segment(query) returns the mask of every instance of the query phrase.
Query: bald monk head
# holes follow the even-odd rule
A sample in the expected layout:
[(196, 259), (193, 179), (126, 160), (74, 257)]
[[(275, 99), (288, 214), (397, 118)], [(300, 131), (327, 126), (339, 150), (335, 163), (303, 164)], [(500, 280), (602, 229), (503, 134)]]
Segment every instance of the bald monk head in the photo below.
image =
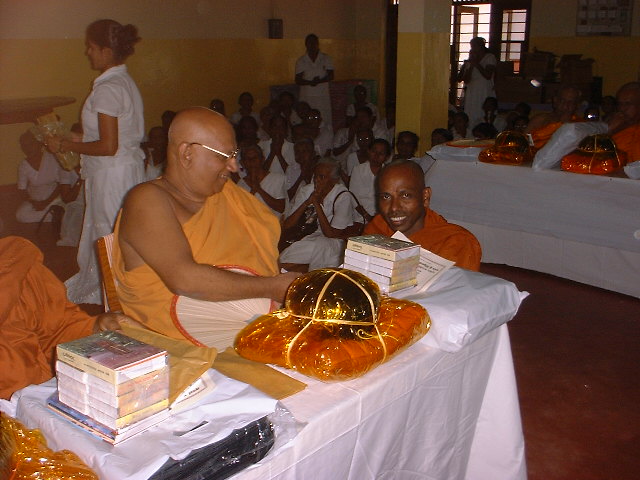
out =
[(623, 118), (626, 127), (640, 123), (640, 82), (631, 82), (622, 86), (617, 93), (617, 110)]
[(192, 107), (179, 112), (171, 124), (168, 137), (167, 164), (164, 181), (181, 193), (194, 201), (203, 201), (208, 197), (221, 191), (232, 172), (236, 172), (238, 168), (236, 156), (237, 150), (235, 135), (232, 127), (225, 117), (218, 113), (203, 107)]
[(558, 116), (558, 120), (564, 123), (571, 121), (577, 110), (581, 100), (581, 91), (575, 87), (571, 86), (563, 86), (554, 97), (552, 103), (554, 112)]
[(572, 86), (564, 86), (559, 89), (557, 93), (553, 98), (552, 103), (553, 111), (544, 113), (537, 114), (532, 118), (527, 127), (527, 133), (532, 133), (548, 125), (572, 122), (580, 103), (582, 94), (580, 90)]
[(377, 178), (377, 195), (379, 212), (390, 228), (395, 231), (399, 231), (408, 236), (421, 230), (424, 226), (426, 212), (429, 206), (431, 195), (431, 188), (425, 187), (424, 178), (424, 173), (418, 164), (409, 160), (400, 160), (391, 163), (382, 169)]

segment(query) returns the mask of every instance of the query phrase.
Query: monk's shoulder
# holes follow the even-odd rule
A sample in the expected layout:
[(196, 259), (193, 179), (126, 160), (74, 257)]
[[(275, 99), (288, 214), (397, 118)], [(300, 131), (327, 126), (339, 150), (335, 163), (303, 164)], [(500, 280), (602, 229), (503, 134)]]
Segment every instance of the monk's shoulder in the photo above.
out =
[(143, 205), (147, 205), (151, 202), (163, 199), (167, 199), (170, 195), (166, 189), (162, 187), (158, 180), (156, 179), (136, 185), (126, 195), (123, 206), (125, 209), (133, 207), (138, 207)]

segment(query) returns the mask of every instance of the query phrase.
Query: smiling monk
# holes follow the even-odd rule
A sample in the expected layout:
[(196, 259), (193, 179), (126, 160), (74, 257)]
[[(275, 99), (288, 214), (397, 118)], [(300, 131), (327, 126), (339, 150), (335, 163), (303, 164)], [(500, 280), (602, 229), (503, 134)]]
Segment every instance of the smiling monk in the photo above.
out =
[[(128, 195), (116, 224), (113, 257), (118, 296), (126, 314), (153, 330), (173, 338), (190, 338), (172, 319), (170, 312), (173, 295), (214, 302), (252, 298), (269, 298), (281, 301), (295, 274), (278, 274), (277, 259), (277, 244), (280, 232), (279, 222), (267, 206), (228, 179), (230, 174), (237, 171), (237, 146), (232, 126), (223, 116), (205, 108), (195, 107), (179, 112), (170, 126), (166, 170), (163, 176), (134, 188)], [(233, 266), (254, 272), (260, 276), (246, 276), (217, 267), (221, 266)]]
[(412, 161), (402, 160), (387, 165), (377, 176), (377, 195), (379, 212), (364, 229), (364, 234), (382, 234), (390, 237), (395, 231), (400, 231), (412, 241), (434, 253), (455, 262), (458, 267), (478, 271), (480, 266), (481, 248), (476, 238), (464, 228), (447, 222), (444, 218), (429, 208), (431, 188), (425, 186), (423, 172), (419, 165)]

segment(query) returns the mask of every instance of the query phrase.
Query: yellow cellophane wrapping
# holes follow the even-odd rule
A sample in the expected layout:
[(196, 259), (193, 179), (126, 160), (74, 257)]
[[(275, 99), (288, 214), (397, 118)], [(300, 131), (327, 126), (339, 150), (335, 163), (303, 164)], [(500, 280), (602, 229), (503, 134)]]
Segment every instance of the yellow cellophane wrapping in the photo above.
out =
[(604, 175), (612, 172), (625, 166), (627, 162), (627, 156), (625, 152), (618, 152), (612, 139), (607, 135), (600, 134), (586, 137), (580, 144), (576, 150), (562, 158), (561, 165), (562, 170), (575, 173)]
[[(354, 324), (349, 321), (335, 323), (331, 318), (312, 319), (308, 317), (295, 315), (291, 310), (306, 310), (305, 305), (295, 305), (285, 302), (286, 309), (261, 316), (241, 331), (236, 338), (235, 349), (241, 356), (250, 360), (277, 365), (297, 370), (306, 375), (324, 380), (344, 380), (360, 376), (418, 340), (429, 330), (431, 322), (427, 312), (423, 307), (413, 302), (384, 297), (373, 300), (377, 310), (377, 322), (364, 321)], [(323, 284), (303, 283), (294, 284), (287, 297), (300, 298), (300, 291), (312, 307), (326, 314), (331, 308), (323, 308), (322, 303), (317, 301), (317, 295), (309, 295), (309, 291), (329, 297), (329, 303), (340, 296), (342, 290), (323, 290)], [(363, 299), (355, 297), (352, 301), (365, 320), (367, 314), (362, 307)], [(339, 298), (344, 310), (345, 298)], [(353, 277), (359, 276), (354, 272), (346, 271)]]
[[(45, 136), (59, 136), (67, 139), (71, 139), (71, 133), (64, 124), (58, 119), (57, 115), (53, 113), (48, 113), (37, 118), (37, 125), (33, 131), (37, 139), (43, 141)], [(62, 153), (55, 153), (55, 157), (63, 169), (70, 171), (80, 164), (80, 156), (78, 153), (69, 151)]]
[(525, 135), (519, 132), (511, 131), (500, 132), (494, 145), (481, 151), (478, 158), (481, 162), (508, 165), (521, 165), (524, 163), (532, 161), (533, 157), (531, 148)]
[(98, 476), (81, 461), (73, 452), (66, 450), (55, 452), (48, 448), (46, 441), (40, 431), (28, 429), (18, 421), (0, 412), (0, 478), (11, 480), (25, 479), (40, 480), (57, 480), (61, 479), (76, 480), (98, 480)]

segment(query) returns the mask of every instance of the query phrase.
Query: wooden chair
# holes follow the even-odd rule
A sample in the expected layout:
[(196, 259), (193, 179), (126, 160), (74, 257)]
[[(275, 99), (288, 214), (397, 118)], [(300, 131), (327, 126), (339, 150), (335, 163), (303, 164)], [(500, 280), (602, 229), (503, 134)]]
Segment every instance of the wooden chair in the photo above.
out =
[(123, 311), (116, 290), (116, 280), (113, 274), (112, 267), (112, 255), (114, 238), (114, 234), (112, 233), (97, 239), (97, 253), (102, 275), (103, 291), (105, 311)]

